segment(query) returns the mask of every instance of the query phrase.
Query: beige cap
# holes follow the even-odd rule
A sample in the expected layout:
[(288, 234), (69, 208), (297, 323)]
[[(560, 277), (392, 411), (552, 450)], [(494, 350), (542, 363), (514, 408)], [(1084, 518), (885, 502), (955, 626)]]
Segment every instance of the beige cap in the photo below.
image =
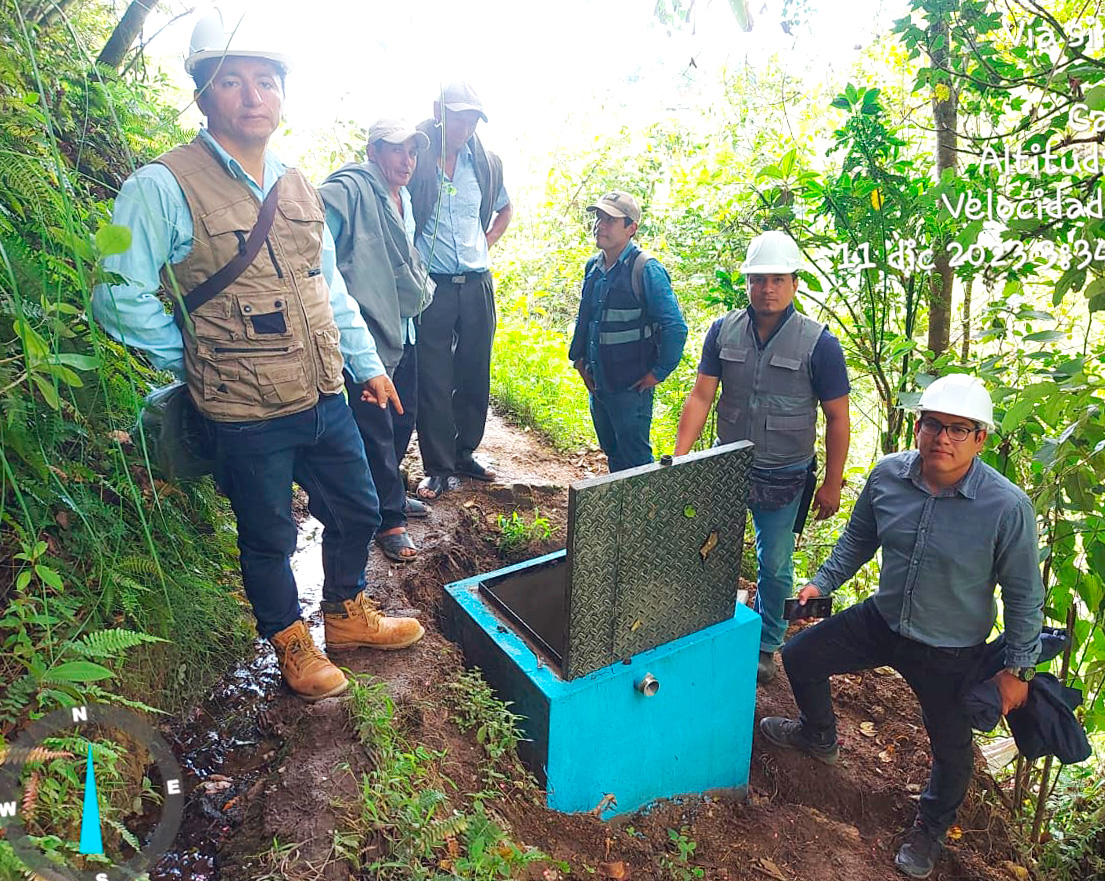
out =
[(641, 210), (635, 198), (631, 195), (622, 191), (611, 191), (602, 197), (586, 209), (590, 212), (601, 211), (612, 217), (627, 217), (634, 222), (639, 222), (641, 215)]
[(404, 120), (396, 119), (380, 119), (372, 124), (368, 132), (367, 141), (370, 145), (380, 140), (393, 144), (399, 144), (404, 143), (413, 138), (416, 140), (418, 153), (430, 147), (429, 137)]
[(457, 81), (449, 84), (444, 88), (441, 96), (446, 109), (453, 112), (476, 111), (483, 121), (488, 122), (487, 117), (483, 110), (482, 103), (478, 95), (471, 85), (462, 81)]

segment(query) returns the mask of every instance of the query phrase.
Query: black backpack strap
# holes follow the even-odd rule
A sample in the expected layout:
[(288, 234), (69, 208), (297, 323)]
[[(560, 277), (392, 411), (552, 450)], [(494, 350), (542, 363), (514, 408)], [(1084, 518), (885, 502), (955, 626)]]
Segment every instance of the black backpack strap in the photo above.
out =
[(183, 297), (183, 308), (174, 309), (174, 319), (178, 326), (183, 328), (184, 312), (192, 313), (231, 285), (255, 259), (273, 224), (278, 201), (279, 179), (276, 180), (262, 204), (257, 221), (239, 254), (207, 279)]

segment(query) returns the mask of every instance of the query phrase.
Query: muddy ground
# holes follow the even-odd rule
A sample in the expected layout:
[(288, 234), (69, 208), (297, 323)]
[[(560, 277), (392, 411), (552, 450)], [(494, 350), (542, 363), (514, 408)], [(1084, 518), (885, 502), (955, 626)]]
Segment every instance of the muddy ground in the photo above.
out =
[[(509, 786), (493, 808), (516, 842), (537, 847), (569, 866), (571, 877), (681, 878), (831, 881), (901, 879), (892, 864), (901, 831), (910, 823), (929, 768), (927, 742), (915, 700), (897, 674), (887, 669), (834, 680), (842, 743), (841, 763), (831, 768), (767, 746), (755, 735), (749, 791), (746, 802), (694, 799), (665, 803), (611, 825), (587, 815), (564, 816), (545, 809), (531, 788)], [(355, 774), (369, 767), (340, 698), (306, 706), (282, 689), (267, 646), (260, 645), (258, 656), (229, 677), (174, 735), (193, 789), (179, 850), (152, 874), (153, 880), (252, 881), (263, 876), (293, 880), (361, 878), (332, 856), (332, 831), (355, 791)], [(436, 617), (444, 584), (505, 563), (493, 540), (495, 514), (517, 510), (531, 516), (535, 504), (555, 527), (551, 541), (522, 550), (523, 559), (563, 546), (568, 484), (603, 470), (602, 455), (593, 452), (564, 456), (545, 446), (532, 434), (492, 417), (481, 453), (498, 470), (501, 482), (489, 485), (466, 480), (459, 491), (439, 500), (429, 521), (412, 521), (411, 532), (423, 550), (414, 564), (397, 565), (372, 552), (370, 579), (385, 611), (419, 615), (428, 630), (424, 640), (397, 654), (364, 652), (342, 659), (351, 669), (386, 681), (410, 740), (447, 751), (446, 772), (462, 792), (480, 790), (481, 747), (452, 722), (443, 695), (462, 664), (458, 651), (441, 635)], [(958, 819), (962, 833), (932, 876), (939, 880), (995, 881), (1028, 876), (1008, 861), (1016, 859), (998, 797), (981, 770)], [(321, 638), (318, 591), (321, 580), (317, 525), (306, 519), (294, 563), (312, 625)], [(783, 674), (758, 694), (756, 715), (794, 715), (794, 705)], [(686, 867), (701, 867), (702, 875), (676, 875), (664, 865), (672, 855), (669, 828), (698, 844)], [(294, 859), (277, 866), (268, 853), (274, 841), (299, 844)], [(562, 870), (540, 866), (526, 870), (532, 878), (560, 879)]]

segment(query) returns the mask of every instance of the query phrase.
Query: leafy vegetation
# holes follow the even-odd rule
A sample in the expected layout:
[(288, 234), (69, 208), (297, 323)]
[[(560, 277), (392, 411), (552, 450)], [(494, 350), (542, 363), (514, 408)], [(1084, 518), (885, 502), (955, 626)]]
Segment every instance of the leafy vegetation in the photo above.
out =
[[(353, 723), (374, 767), (360, 778), (361, 798), (354, 816), (345, 823), (335, 842), (335, 851), (357, 868), (381, 879), (488, 879), (513, 877), (528, 864), (549, 860), (545, 853), (513, 842), (487, 802), (497, 789), (471, 794), (459, 793), (443, 771), (444, 752), (407, 743), (395, 721), (395, 708), (384, 683), (353, 679), (348, 707)], [(513, 745), (517, 744), (517, 717), (491, 696), (490, 690), (476, 671), (470, 671), (456, 684), (454, 705), (460, 725), (478, 726), (478, 737), (488, 754), (485, 780), (503, 779), (502, 766), (518, 767)]]
[(506, 552), (513, 551), (526, 546), (535, 541), (546, 541), (551, 537), (553, 529), (549, 520), (541, 515), (538, 509), (534, 508), (531, 520), (527, 521), (518, 511), (512, 511), (509, 517), (503, 514), (497, 516), (496, 522), (501, 534), (498, 543), (501, 550)]

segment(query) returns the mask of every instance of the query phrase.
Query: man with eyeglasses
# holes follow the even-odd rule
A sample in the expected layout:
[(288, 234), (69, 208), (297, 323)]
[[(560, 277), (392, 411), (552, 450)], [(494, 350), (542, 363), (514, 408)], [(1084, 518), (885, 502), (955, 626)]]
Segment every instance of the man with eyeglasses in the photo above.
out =
[(1003, 715), (1024, 704), (1040, 648), (1043, 598), (1034, 508), (1027, 495), (978, 457), (993, 423), (992, 401), (982, 382), (965, 374), (952, 374), (935, 380), (921, 396), (915, 434), (917, 449), (884, 457), (874, 468), (829, 559), (798, 595), (801, 604), (813, 597), (830, 595), (882, 549), (878, 593), (794, 637), (783, 647), (782, 658), (800, 714), (798, 720), (767, 716), (759, 722), (762, 735), (775, 745), (799, 750), (829, 765), (840, 755), (828, 677), (887, 665), (898, 671), (919, 699), (933, 755), (933, 767), (913, 826), (906, 834), (895, 859), (899, 870), (913, 878), (927, 878), (939, 857), (946, 832), (964, 798), (973, 770), (972, 733), (960, 699), (996, 620), (995, 585), (1001, 584), (1006, 645), (1005, 668), (993, 679), (1001, 694)]
[[(783, 618), (785, 601), (794, 591), (793, 554), (796, 534), (801, 532), (810, 503), (818, 521), (838, 512), (850, 434), (849, 403), (850, 384), (841, 345), (824, 324), (794, 309), (802, 260), (798, 244), (783, 231), (768, 231), (752, 238), (741, 271), (747, 278), (749, 308), (734, 310), (714, 323), (705, 336), (695, 385), (685, 402), (677, 431), (675, 455), (686, 455), (700, 437), (720, 384), (716, 428), (719, 443), (750, 440), (755, 446), (748, 501), (755, 531), (758, 585), (753, 605), (762, 622), (757, 678), (761, 684), (772, 680), (778, 672), (774, 655), (782, 645), (787, 625)], [(817, 408), (825, 416), (825, 469), (821, 485), (816, 489)]]
[(653, 462), (650, 435), (654, 390), (679, 364), (688, 332), (665, 267), (633, 243), (642, 212), (634, 196), (615, 189), (586, 209), (594, 215), (594, 234), (600, 253), (587, 261), (578, 316), (568, 354), (590, 393), (590, 408), (596, 433), (611, 473)]

